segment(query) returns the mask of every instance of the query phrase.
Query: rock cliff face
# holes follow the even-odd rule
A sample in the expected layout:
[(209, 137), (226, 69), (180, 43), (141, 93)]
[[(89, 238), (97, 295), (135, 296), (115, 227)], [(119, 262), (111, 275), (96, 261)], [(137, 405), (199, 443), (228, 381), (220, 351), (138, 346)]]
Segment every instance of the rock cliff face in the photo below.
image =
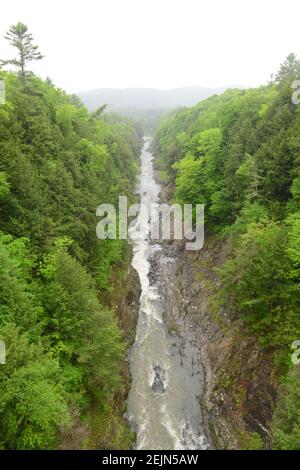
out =
[(135, 269), (130, 265), (128, 268), (125, 278), (122, 280), (120, 288), (121, 295), (119, 295), (117, 306), (117, 314), (121, 328), (124, 332), (127, 343), (131, 345), (134, 341), (139, 310), (139, 302), (141, 291), (139, 277)]
[[(272, 362), (272, 352), (263, 351), (256, 339), (245, 327), (240, 326), (237, 319), (230, 317), (217, 300), (220, 285), (213, 268), (222, 265), (227, 255), (228, 250), (225, 242), (212, 238), (205, 241), (204, 248), (199, 251), (185, 251), (184, 244), (177, 241), (163, 243), (163, 257), (159, 252), (153, 260), (153, 277), (159, 268), (161, 272), (162, 285), (166, 298), (164, 313), (169, 332), (181, 338), (181, 351), (184, 365), (191, 361), (190, 368), (201, 369), (204, 376), (204, 389), (200, 398), (206, 427), (216, 448), (233, 449), (269, 447), (271, 440), (271, 435), (269, 426), (272, 415), (273, 405), (276, 398), (278, 385)], [(162, 191), (161, 200), (165, 202), (170, 198), (171, 188), (167, 187)], [(189, 352), (192, 347), (194, 352), (196, 347), (198, 352), (193, 358), (189, 358)], [(167, 258), (173, 262), (164, 262)]]

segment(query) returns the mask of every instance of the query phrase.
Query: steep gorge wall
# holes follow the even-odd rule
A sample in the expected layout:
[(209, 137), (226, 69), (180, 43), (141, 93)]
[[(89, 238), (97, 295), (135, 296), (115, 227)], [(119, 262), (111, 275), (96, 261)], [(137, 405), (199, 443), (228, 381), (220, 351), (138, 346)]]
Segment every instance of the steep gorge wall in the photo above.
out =
[[(204, 391), (200, 398), (207, 429), (216, 448), (225, 449), (233, 449), (270, 447), (271, 439), (270, 423), (278, 386), (278, 381), (272, 359), (272, 353), (263, 350), (253, 334), (225, 311), (218, 299), (220, 284), (213, 267), (222, 266), (228, 253), (227, 243), (214, 237), (206, 240), (203, 249), (199, 251), (185, 251), (183, 242), (175, 241), (163, 244), (164, 255), (174, 257), (176, 261), (164, 265), (164, 284), (167, 300), (165, 306), (165, 319), (170, 332), (180, 336), (183, 340), (182, 355), (189, 343), (197, 344), (200, 357), (194, 359), (200, 361), (204, 374)], [(166, 203), (172, 196), (172, 187), (164, 187), (160, 199)]]

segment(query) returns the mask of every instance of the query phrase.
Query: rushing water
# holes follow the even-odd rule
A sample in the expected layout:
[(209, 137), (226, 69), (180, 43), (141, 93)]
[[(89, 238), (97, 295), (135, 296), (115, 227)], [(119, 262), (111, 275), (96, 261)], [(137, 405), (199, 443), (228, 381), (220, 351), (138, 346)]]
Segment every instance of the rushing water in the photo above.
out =
[[(130, 363), (132, 378), (132, 384), (128, 399), (128, 418), (137, 435), (136, 449), (207, 449), (207, 443), (200, 426), (202, 419), (199, 398), (201, 391), (199, 387), (199, 377), (193, 375), (182, 364), (182, 359), (174, 342), (174, 338), (169, 335), (165, 326), (163, 316), (164, 297), (158, 286), (157, 281), (153, 286), (150, 282), (150, 260), (154, 253), (161, 249), (160, 244), (154, 244), (144, 236), (149, 233), (148, 219), (141, 210), (131, 231), (134, 236), (133, 247), (134, 254), (132, 264), (139, 274), (141, 286), (140, 309), (135, 342), (130, 352)], [(141, 199), (141, 203), (149, 207), (150, 203), (156, 203), (159, 199), (160, 186), (155, 182), (152, 157), (149, 151), (150, 139), (146, 137), (141, 156), (141, 168), (139, 192)], [(139, 232), (143, 226), (143, 235)], [(170, 262), (175, 260), (164, 260)]]

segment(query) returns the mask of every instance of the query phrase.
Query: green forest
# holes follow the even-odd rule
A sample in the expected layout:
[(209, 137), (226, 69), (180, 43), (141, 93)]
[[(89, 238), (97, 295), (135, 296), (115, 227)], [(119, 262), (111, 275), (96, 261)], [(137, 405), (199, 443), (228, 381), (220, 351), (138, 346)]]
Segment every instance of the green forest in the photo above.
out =
[[(0, 105), (0, 344), (5, 346), (6, 360), (0, 367), (0, 450), (66, 449), (133, 449), (136, 439), (133, 421), (125, 419), (131, 378), (128, 352), (136, 333), (134, 324), (118, 311), (118, 304), (125, 305), (133, 251), (130, 243), (121, 239), (98, 240), (96, 208), (103, 203), (118, 206), (120, 196), (127, 196), (129, 205), (138, 202), (136, 188), (140, 171), (140, 157), (145, 130), (154, 134), (151, 147), (155, 162), (155, 174), (165, 187), (171, 188), (171, 203), (205, 205), (205, 239), (217, 240), (227, 249), (223, 265), (213, 268), (220, 285), (214, 308), (220, 317), (212, 320), (222, 329), (222, 312), (226, 311), (231, 323), (256, 338), (261, 350), (271, 355), (274, 373), (280, 385), (270, 424), (273, 449), (300, 449), (300, 376), (295, 342), (300, 342), (300, 107), (293, 101), (294, 83), (300, 76), (300, 61), (294, 53), (289, 54), (266, 85), (247, 89), (232, 88), (201, 101), (196, 106), (167, 111), (130, 111), (131, 118), (110, 113), (105, 103), (90, 113), (77, 95), (67, 93), (55, 85), (50, 78), (41, 79), (31, 71), (31, 63), (44, 59), (26, 25), (20, 22), (9, 28), (5, 38), (15, 51), (16, 58), (0, 58), (0, 83), (5, 85), (5, 98)], [(154, 377), (164, 394), (165, 369), (154, 363)], [(150, 296), (156, 273), (147, 272), (151, 306), (159, 305), (160, 299)], [(247, 446), (262, 449), (265, 443), (255, 432)], [(172, 333), (166, 329), (164, 335), (169, 335), (175, 346), (180, 334), (173, 340)], [(148, 244), (144, 261), (148, 263)]]
[[(15, 73), (0, 70), (0, 80), (5, 81), (6, 101), (0, 108), (0, 337), (6, 344), (7, 365), (0, 367), (0, 447), (6, 449), (49, 449), (59, 446), (61, 429), (70, 430), (76, 417), (90, 424), (90, 409), (104, 440), (109, 439), (111, 447), (129, 447), (132, 436), (114, 400), (126, 385), (121, 372), (126, 346), (126, 342), (109, 299), (116, 295), (111, 280), (112, 274), (122, 276), (127, 268), (128, 248), (122, 240), (99, 240), (96, 236), (96, 208), (101, 202), (117, 204), (119, 194), (127, 195), (130, 201), (136, 179), (141, 142), (141, 130), (128, 119), (103, 116), (103, 107), (90, 114), (75, 95), (70, 96), (53, 85), (50, 79), (42, 81), (27, 70), (27, 62), (42, 59), (25, 26), (20, 23), (10, 29), (9, 38), (19, 51), (20, 61), (13, 61), (19, 70)], [(85, 446), (92, 446), (87, 433)], [(97, 441), (98, 448), (105, 444)]]
[(205, 204), (205, 225), (206, 237), (215, 236), (226, 241), (231, 249), (223, 267), (216, 270), (222, 286), (218, 301), (227, 309), (233, 320), (249, 328), (265, 348), (274, 352), (274, 365), (282, 379), (284, 392), (278, 401), (273, 420), (274, 449), (300, 449), (300, 415), (299, 411), (300, 379), (291, 361), (292, 343), (300, 337), (300, 250), (300, 108), (292, 102), (292, 83), (300, 74), (300, 61), (291, 53), (282, 64), (274, 79), (266, 86), (246, 90), (232, 89), (219, 96), (214, 96), (193, 107), (176, 112), (164, 119), (156, 133), (154, 148), (161, 176), (165, 181), (174, 182), (174, 200), (180, 203)]

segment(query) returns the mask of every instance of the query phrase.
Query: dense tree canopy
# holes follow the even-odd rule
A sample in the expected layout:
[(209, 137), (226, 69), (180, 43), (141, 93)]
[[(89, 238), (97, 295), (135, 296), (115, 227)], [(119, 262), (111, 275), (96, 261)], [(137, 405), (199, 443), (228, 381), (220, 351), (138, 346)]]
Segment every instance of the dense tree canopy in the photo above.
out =
[[(217, 269), (222, 285), (222, 301), (233, 316), (248, 325), (264, 347), (274, 350), (277, 363), (285, 373), (291, 365), (291, 343), (300, 338), (300, 261), (299, 257), (300, 237), (300, 108), (292, 102), (292, 81), (300, 78), (300, 63), (294, 54), (290, 54), (281, 66), (276, 78), (276, 83), (255, 89), (241, 90), (229, 90), (219, 96), (214, 96), (191, 108), (174, 113), (163, 120), (156, 134), (154, 148), (160, 169), (167, 173), (175, 185), (175, 195), (179, 203), (205, 203), (206, 235), (214, 233), (231, 240), (232, 250), (222, 269)], [(284, 408), (293, 400), (285, 395), (278, 407), (274, 427), (277, 448), (299, 446), (300, 418), (295, 406), (290, 408), (289, 423), (284, 423)], [(300, 387), (299, 379), (293, 377), (284, 390), (295, 398), (300, 395), (293, 387)]]
[[(5, 448), (16, 449), (49, 448), (58, 447), (60, 429), (72, 426), (72, 416), (84, 413), (93, 402), (100, 409), (106, 410), (115, 392), (121, 384), (120, 363), (123, 359), (125, 348), (124, 341), (113, 310), (105, 305), (103, 295), (110, 285), (111, 270), (124, 256), (125, 242), (116, 240), (98, 240), (96, 236), (96, 207), (102, 203), (117, 203), (119, 195), (126, 195), (131, 199), (136, 178), (141, 140), (140, 129), (129, 120), (119, 118), (112, 121), (100, 111), (91, 115), (76, 97), (66, 95), (48, 80), (44, 82), (33, 75), (27, 75), (25, 89), (22, 78), (17, 74), (1, 71), (0, 77), (6, 83), (6, 103), (0, 106), (0, 337), (5, 342), (7, 355), (6, 362), (0, 369), (0, 445)], [(24, 30), (25, 45), (30, 46), (31, 39)], [(25, 63), (30, 57), (24, 56)]]

